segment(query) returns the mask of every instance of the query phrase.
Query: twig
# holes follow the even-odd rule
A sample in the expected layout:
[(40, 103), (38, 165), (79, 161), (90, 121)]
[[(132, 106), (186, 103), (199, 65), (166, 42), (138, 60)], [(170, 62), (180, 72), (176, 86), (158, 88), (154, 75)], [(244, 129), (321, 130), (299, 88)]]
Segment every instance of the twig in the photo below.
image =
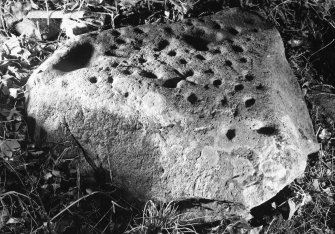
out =
[(309, 56), (309, 61), (311, 57), (323, 50), (332, 44), (335, 40), (334, 38), (332, 41), (325, 46), (321, 48)]
[(334, 180), (334, 149), (332, 146), (332, 153), (331, 157), (332, 155), (331, 160), (331, 179)]
[(26, 18), (31, 19), (42, 19), (40, 18), (55, 19), (53, 18), (60, 19), (68, 18), (75, 19), (79, 19), (84, 18), (85, 14), (85, 11), (80, 11), (68, 13), (64, 13), (63, 11), (41, 11), (37, 10), (35, 11), (31, 11), (27, 14)]
[(6, 192), (0, 195), (0, 198), (7, 196), (14, 195), (20, 196), (24, 197), (28, 199), (32, 199), (31, 198), (24, 194), (14, 191), (9, 191), (7, 192)]
[(66, 211), (79, 202), (84, 199), (85, 199), (90, 196), (101, 192), (96, 191), (94, 192), (93, 192), (84, 196), (77, 200), (73, 202), (57, 214), (52, 218), (51, 218), (49, 222), (52, 222), (54, 220)]
[[(80, 171), (79, 164), (77, 161), (76, 165), (77, 181), (77, 185), (78, 189), (77, 194), (78, 200), (80, 197), (81, 188), (81, 184), (80, 180), (81, 178), (80, 175)], [(78, 202), (78, 206), (79, 208), (79, 204)]]
[[(98, 225), (108, 214), (112, 209), (112, 208), (111, 206), (108, 210), (100, 219), (93, 227), (95, 229)], [(102, 233), (104, 233), (103, 231)]]
[(272, 223), (277, 219), (273, 218), (269, 225), (268, 229), (267, 230), (264, 234), (267, 234), (268, 233), (270, 228), (272, 224)]
[[(47, 15), (49, 15), (49, 11), (48, 4), (47, 0), (45, 0), (46, 9), (47, 11)], [(49, 27), (50, 23), (50, 19), (48, 16), (47, 20), (47, 24)]]
[(110, 157), (107, 157), (108, 164), (109, 170), (109, 174), (111, 182), (113, 181), (112, 169), (111, 168)]

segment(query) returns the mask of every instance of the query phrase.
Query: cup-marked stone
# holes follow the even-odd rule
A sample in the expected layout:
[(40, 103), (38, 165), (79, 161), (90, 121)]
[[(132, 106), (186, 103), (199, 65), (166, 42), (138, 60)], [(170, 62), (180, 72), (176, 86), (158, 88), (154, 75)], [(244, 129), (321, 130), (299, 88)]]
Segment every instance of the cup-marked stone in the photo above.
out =
[(35, 137), (37, 141), (61, 142), (70, 138), (67, 128), (94, 161), (112, 172), (115, 183), (140, 199), (152, 199), (162, 201), (197, 199), (209, 201), (203, 207), (204, 214), (209, 215), (230, 212), (225, 204), (238, 204), (238, 212), (248, 210), (266, 201), (304, 172), (308, 154), (318, 151), (310, 118), (297, 81), (285, 58), (283, 43), (277, 30), (266, 23), (258, 15), (235, 9), (228, 9), (213, 15), (176, 23), (128, 27), (87, 34), (70, 41), (59, 49), (35, 71), (28, 81), (28, 115), (36, 120)]

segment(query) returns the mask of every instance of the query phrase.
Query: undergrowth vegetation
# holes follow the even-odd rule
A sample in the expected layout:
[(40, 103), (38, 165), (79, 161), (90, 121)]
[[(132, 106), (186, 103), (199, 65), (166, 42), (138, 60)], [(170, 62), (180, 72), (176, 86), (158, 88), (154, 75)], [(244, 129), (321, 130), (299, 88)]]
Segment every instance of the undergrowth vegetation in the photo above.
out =
[[(187, 0), (129, 0), (101, 1), (79, 0), (45, 0), (23, 1), (8, 0), (0, 2), (0, 46), (0, 222), (0, 233), (204, 233), (246, 233), (250, 231), (254, 233), (335, 233), (335, 204), (334, 199), (335, 185), (334, 160), (335, 138), (334, 119), (324, 115), (320, 109), (308, 101), (308, 93), (316, 89), (334, 94), (335, 74), (335, 2), (331, 0), (208, 0), (201, 1)], [(95, 172), (91, 175), (81, 172), (79, 164), (83, 157), (82, 152), (69, 156), (66, 151), (77, 147), (74, 142), (64, 142), (68, 149), (60, 152), (58, 144), (45, 144), (37, 148), (29, 129), (30, 125), (25, 112), (25, 89), (24, 85), (32, 71), (66, 39), (67, 34), (63, 32), (51, 39), (18, 36), (10, 23), (15, 21), (20, 14), (24, 14), (33, 9), (48, 11), (52, 10), (77, 11), (84, 10), (103, 18), (103, 24), (92, 27), (97, 30), (150, 23), (179, 21), (186, 18), (197, 17), (214, 13), (226, 7), (238, 7), (257, 12), (277, 27), (284, 41), (287, 58), (297, 77), (305, 95), (321, 149), (318, 154), (310, 156), (304, 176), (297, 179), (269, 202), (251, 211), (254, 217), (247, 222), (239, 217), (230, 217), (220, 222), (203, 225), (189, 225), (181, 223), (178, 207), (175, 203), (159, 204), (149, 201), (145, 204), (131, 204), (123, 198), (123, 192), (113, 185), (113, 178), (107, 174)]]

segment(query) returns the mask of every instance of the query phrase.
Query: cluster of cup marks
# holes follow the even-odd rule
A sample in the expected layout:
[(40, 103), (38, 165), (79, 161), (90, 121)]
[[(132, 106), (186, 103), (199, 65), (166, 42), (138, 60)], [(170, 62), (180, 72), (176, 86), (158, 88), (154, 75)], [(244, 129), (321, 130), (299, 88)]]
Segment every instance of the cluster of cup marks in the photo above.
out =
[[(207, 46), (208, 42), (198, 36), (184, 35), (178, 38), (184, 40), (189, 45), (199, 51), (208, 51)], [(179, 73), (180, 77), (169, 79), (163, 82), (162, 86), (166, 88), (176, 88), (178, 83), (188, 77), (193, 76), (194, 72), (192, 70), (188, 70), (183, 74)], [(122, 34), (117, 30), (112, 30), (111, 33), (115, 38), (115, 44), (110, 47), (105, 53), (106, 56), (112, 56), (119, 57), (114, 51), (118, 49), (118, 45), (126, 44), (126, 41), (119, 37)], [(266, 126), (258, 129), (257, 132), (261, 134), (272, 135), (276, 133), (276, 128), (272, 126)], [(162, 39), (156, 45), (154, 49), (155, 52), (159, 52), (167, 48), (170, 43), (168, 40)], [(141, 70), (140, 75), (147, 78), (154, 79), (158, 78), (155, 74), (149, 71)], [(199, 101), (198, 97), (193, 92), (187, 97), (187, 101), (194, 105)], [(247, 109), (254, 105), (256, 101), (254, 97), (250, 97), (244, 100), (244, 104)], [(232, 44), (232, 49), (235, 53), (243, 55), (244, 49), (238, 45)], [(224, 28), (233, 36), (240, 34), (240, 31), (233, 27)], [(226, 134), (227, 138), (231, 141), (235, 136), (235, 129), (229, 129)], [(237, 83), (234, 87), (234, 92), (238, 92), (244, 90), (244, 85), (241, 83)], [(141, 50), (141, 46), (143, 41), (139, 39), (135, 42), (138, 43), (132, 45), (134, 50)], [(253, 74), (249, 73), (244, 76), (244, 79), (248, 82), (254, 81), (255, 77)], [(212, 82), (213, 87), (219, 88), (223, 80), (217, 79)], [(219, 24), (211, 21), (211, 25), (214, 29), (219, 30), (223, 28)], [(176, 51), (170, 50), (166, 55), (173, 57), (177, 55)], [(144, 32), (138, 28), (134, 28), (133, 30), (135, 34), (143, 34)], [(202, 61), (207, 60), (200, 54), (196, 54), (195, 58)], [(228, 68), (233, 66), (233, 62), (226, 59), (225, 64)], [(247, 63), (248, 59), (242, 56), (239, 60), (240, 63)], [(185, 65), (189, 62), (182, 58), (178, 60), (180, 64)], [(122, 71), (124, 75), (129, 75), (132, 73), (128, 68)], [(141, 64), (145, 63), (146, 61), (142, 56), (137, 60)], [(172, 29), (165, 26), (164, 31), (168, 33), (172, 33)], [(96, 77), (92, 77), (88, 80), (92, 83), (96, 83), (97, 81)], [(209, 74), (215, 74), (211, 68), (203, 72)], [(115, 62), (110, 66), (116, 68), (122, 64)], [(256, 90), (261, 90), (264, 88), (262, 84), (256, 86)], [(212, 50), (211, 53), (216, 54), (221, 53), (221, 50)], [(226, 105), (227, 101), (228, 100), (224, 99), (220, 101), (222, 105)], [(193, 26), (192, 21), (187, 21), (185, 25)], [(108, 83), (112, 83), (114, 78), (110, 77), (108, 79)], [(251, 24), (254, 22), (247, 18), (246, 23)], [(127, 91), (123, 96), (128, 97), (129, 93)], [(209, 86), (208, 84), (203, 87), (209, 90)], [(199, 18), (199, 22), (205, 23), (205, 21)], [(258, 29), (254, 28), (252, 32), (258, 32)], [(126, 60), (121, 63), (127, 64)], [(153, 55), (158, 57), (159, 53)], [(250, 37), (245, 39), (250, 40)]]

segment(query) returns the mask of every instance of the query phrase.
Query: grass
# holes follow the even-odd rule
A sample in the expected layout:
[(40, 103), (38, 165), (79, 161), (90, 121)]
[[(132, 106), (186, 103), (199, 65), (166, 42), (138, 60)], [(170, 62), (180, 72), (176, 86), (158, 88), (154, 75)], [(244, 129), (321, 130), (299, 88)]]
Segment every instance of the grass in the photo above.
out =
[(145, 205), (143, 210), (143, 214), (141, 218), (139, 223), (135, 222), (134, 226), (129, 230), (125, 232), (128, 233), (185, 233), (196, 233), (193, 227), (189, 225), (180, 225), (180, 215), (176, 206), (172, 202), (165, 204), (155, 204), (153, 201), (149, 200)]
[[(46, 145), (42, 148), (37, 148), (29, 135), (24, 103), (24, 84), (34, 68), (42, 62), (66, 38), (63, 33), (56, 41), (41, 41), (31, 38), (22, 38), (16, 41), (22, 50), (18, 55), (0, 51), (0, 214), (0, 228), (3, 233), (182, 233), (246, 233), (255, 226), (262, 227), (253, 229), (254, 233), (259, 229), (263, 233), (335, 233), (335, 207), (334, 203), (335, 181), (334, 166), (335, 138), (334, 120), (327, 118), (317, 106), (308, 105), (321, 148), (318, 154), (310, 156), (304, 177), (298, 179), (267, 203), (253, 210), (254, 218), (246, 222), (237, 217), (230, 217), (219, 222), (205, 225), (186, 225), (181, 222), (178, 206), (174, 203), (160, 204), (149, 201), (145, 205), (127, 203), (122, 197), (123, 193), (112, 185), (112, 178), (98, 182), (95, 177), (81, 172), (77, 155), (70, 157), (66, 151), (60, 151), (59, 145)], [(33, 1), (41, 9), (54, 10), (76, 10), (89, 9), (103, 16), (107, 27), (116, 27), (168, 21), (178, 21), (185, 18), (215, 13), (224, 7), (241, 7), (259, 13), (278, 28), (284, 41), (287, 58), (297, 77), (305, 94), (316, 88), (334, 92), (334, 62), (333, 51), (335, 47), (335, 2), (331, 0), (250, 0), (230, 1), (226, 0), (210, 1), (172, 0), (139, 0), (136, 5), (127, 4), (125, 0), (115, 1), (104, 1), (100, 4), (91, 1), (77, 0), (66, 1)], [(4, 20), (10, 21), (14, 11), (10, 7), (16, 2), (18, 10), (20, 1), (8, 0), (1, 3), (2, 26)], [(1, 30), (0, 44), (6, 43), (12, 36), (12, 29), (4, 26)], [(76, 146), (70, 142), (63, 142), (69, 149)], [(30, 55), (22, 56), (29, 51)]]

